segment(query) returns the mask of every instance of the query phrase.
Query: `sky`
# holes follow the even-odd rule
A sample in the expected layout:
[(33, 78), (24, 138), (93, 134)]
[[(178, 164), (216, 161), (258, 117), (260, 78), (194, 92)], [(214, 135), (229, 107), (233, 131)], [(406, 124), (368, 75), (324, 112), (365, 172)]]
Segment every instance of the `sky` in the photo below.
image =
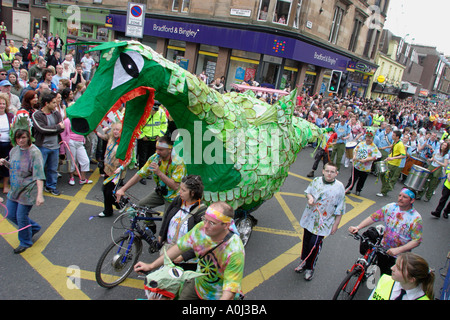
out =
[(450, 38), (448, 34), (448, 27), (450, 16), (450, 0), (391, 0), (390, 3), (384, 28), (390, 30), (395, 36), (403, 37), (409, 34), (404, 41), (409, 43), (418, 44), (436, 47), (438, 51), (443, 52), (446, 56), (450, 56)]

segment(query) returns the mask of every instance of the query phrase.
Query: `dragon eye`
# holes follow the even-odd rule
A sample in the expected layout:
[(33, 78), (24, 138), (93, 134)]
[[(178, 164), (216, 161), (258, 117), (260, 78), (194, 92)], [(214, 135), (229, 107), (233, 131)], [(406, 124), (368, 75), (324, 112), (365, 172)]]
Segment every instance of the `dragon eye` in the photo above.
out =
[(181, 269), (177, 268), (171, 268), (169, 271), (170, 276), (172, 276), (174, 278), (179, 278), (183, 275), (183, 271)]
[(133, 51), (129, 51), (125, 52), (121, 52), (119, 57), (116, 62), (114, 68), (114, 73), (113, 82), (111, 90), (129, 81), (129, 80), (137, 78), (142, 70), (144, 65), (144, 60), (140, 53)]

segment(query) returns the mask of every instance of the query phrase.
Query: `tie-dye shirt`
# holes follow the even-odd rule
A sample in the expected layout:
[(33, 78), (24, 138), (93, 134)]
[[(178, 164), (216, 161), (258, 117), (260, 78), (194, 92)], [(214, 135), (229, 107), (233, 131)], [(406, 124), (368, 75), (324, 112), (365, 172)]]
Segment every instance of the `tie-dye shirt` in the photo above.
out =
[[(195, 279), (195, 286), (197, 294), (201, 299), (208, 300), (219, 300), (225, 290), (236, 293), (236, 299), (241, 291), (241, 284), (243, 276), (244, 266), (244, 247), (240, 238), (236, 233), (229, 240), (220, 245), (204, 257), (198, 261), (197, 272), (205, 273), (207, 275)], [(193, 249), (198, 259), (200, 257), (216, 246), (219, 242), (214, 242), (210, 237), (205, 234), (204, 225), (204, 221), (196, 225), (184, 236), (178, 240), (177, 244), (181, 251), (185, 251)]]
[(345, 189), (342, 183), (337, 180), (331, 183), (325, 183), (323, 177), (317, 177), (310, 183), (305, 192), (305, 194), (309, 194), (313, 196), (316, 205), (311, 206), (307, 204), (300, 221), (300, 226), (312, 233), (321, 236), (328, 236), (331, 232), (334, 223), (336, 219), (336, 215), (343, 215), (345, 212)]
[(375, 222), (383, 221), (386, 227), (382, 242), (383, 248), (396, 248), (404, 245), (413, 240), (420, 242), (422, 242), (423, 225), (421, 215), (413, 208), (407, 211), (402, 211), (396, 203), (390, 203), (385, 206), (371, 215), (371, 219)]
[(37, 180), (45, 180), (44, 166), (41, 152), (33, 143), (29, 148), (22, 150), (18, 145), (10, 150), (10, 184), (11, 188), (8, 194), (8, 199), (15, 201), (23, 205), (34, 205), (37, 197)]
[[(141, 178), (145, 178), (151, 175), (153, 176), (153, 178), (157, 185), (165, 186), (164, 182), (155, 174), (153, 172), (149, 167), (152, 162), (159, 162), (159, 167), (160, 171), (167, 175), (171, 179), (178, 183), (182, 181), (183, 177), (186, 176), (187, 172), (185, 164), (182, 158), (172, 152), (171, 160), (165, 161), (161, 161), (159, 155), (155, 153), (151, 156), (145, 164), (137, 173)], [(164, 197), (168, 202), (172, 202), (177, 195), (177, 190), (173, 190), (167, 186), (168, 191), (167, 195), (164, 195)]]
[[(367, 145), (365, 141), (361, 141), (356, 147), (354, 151), (355, 155), (356, 155), (356, 159), (362, 159), (375, 157), (376, 158), (381, 158), (382, 156), (381, 152), (378, 149), (374, 143)], [(373, 161), (366, 162), (364, 163), (357, 161), (354, 164), (355, 169), (365, 172), (370, 172), (372, 167)]]

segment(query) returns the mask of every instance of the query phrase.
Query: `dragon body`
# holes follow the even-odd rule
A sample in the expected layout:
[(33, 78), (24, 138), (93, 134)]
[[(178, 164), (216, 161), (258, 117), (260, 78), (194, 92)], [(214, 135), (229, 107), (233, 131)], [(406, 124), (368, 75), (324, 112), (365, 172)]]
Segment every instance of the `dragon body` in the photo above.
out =
[(279, 190), (288, 175), (289, 166), (296, 160), (298, 152), (308, 143), (322, 137), (324, 132), (315, 125), (293, 115), (296, 96), (295, 90), (272, 105), (256, 98), (253, 92), (240, 93), (236, 92), (221, 94), (176, 64), (167, 60), (150, 48), (136, 41), (117, 41), (100, 44), (92, 50), (101, 51), (99, 66), (85, 93), (66, 111), (72, 123), (72, 130), (80, 134), (87, 134), (95, 129), (105, 118), (108, 113), (116, 111), (125, 103), (122, 134), (116, 156), (126, 163), (132, 155), (133, 143), (138, 136), (149, 115), (155, 99), (162, 103), (168, 110), (178, 129), (178, 134), (174, 149), (185, 161), (188, 173), (201, 175), (205, 186), (204, 199), (206, 203), (222, 200), (228, 202), (235, 209), (252, 210), (271, 197)]

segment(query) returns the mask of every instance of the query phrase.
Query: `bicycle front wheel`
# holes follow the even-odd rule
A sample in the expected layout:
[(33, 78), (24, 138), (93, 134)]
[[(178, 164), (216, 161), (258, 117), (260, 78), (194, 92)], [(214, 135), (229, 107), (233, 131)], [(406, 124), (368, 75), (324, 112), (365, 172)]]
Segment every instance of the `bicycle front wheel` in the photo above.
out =
[(356, 268), (349, 272), (341, 283), (333, 296), (333, 300), (352, 300), (356, 294), (357, 290), (358, 290), (361, 283), (361, 274), (362, 270), (360, 267), (356, 267)]
[(104, 288), (113, 288), (125, 280), (133, 269), (133, 267), (137, 262), (142, 250), (142, 241), (140, 238), (129, 235), (124, 235), (116, 240), (107, 247), (101, 256), (97, 264), (95, 274), (97, 283)]

